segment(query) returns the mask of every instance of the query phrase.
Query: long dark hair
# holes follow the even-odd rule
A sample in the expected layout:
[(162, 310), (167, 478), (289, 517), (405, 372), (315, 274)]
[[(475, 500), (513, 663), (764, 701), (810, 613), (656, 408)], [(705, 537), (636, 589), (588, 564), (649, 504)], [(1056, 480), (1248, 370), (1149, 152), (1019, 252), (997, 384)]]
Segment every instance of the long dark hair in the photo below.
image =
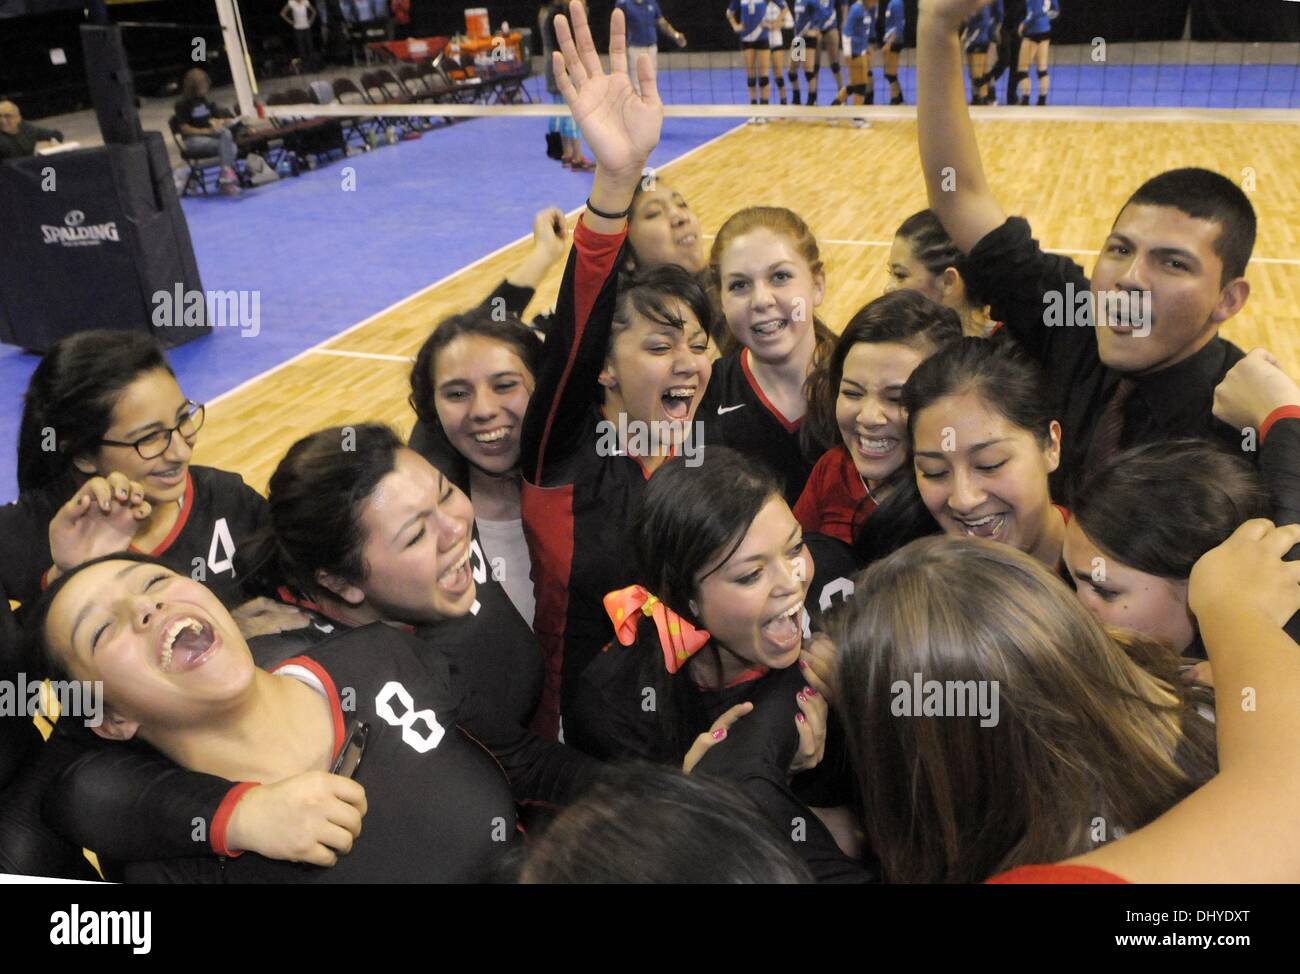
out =
[[(94, 453), (112, 423), (114, 409), (124, 390), (146, 373), (159, 369), (174, 375), (157, 341), (145, 334), (127, 331), (91, 330), (60, 340), (46, 353), (31, 376), (25, 397), (18, 442), (18, 483), (20, 492), (45, 487), (65, 486), (70, 493), (82, 479), (72, 461)], [(46, 449), (50, 432), (54, 437), (53, 449)]]
[(394, 470), (397, 452), (405, 446), (395, 432), (380, 423), (322, 429), (293, 443), (270, 479), (268, 498), (271, 525), (240, 548), (235, 559), (244, 561), (240, 569), (263, 591), (273, 592), (283, 585), (297, 599), (314, 600), (321, 590), (315, 576), (320, 569), (355, 584), (363, 581), (369, 573), (362, 554), (365, 537), (360, 521), (360, 508), (387, 474)]
[(965, 337), (948, 345), (919, 365), (905, 385), (902, 394), (902, 403), (908, 414), (909, 439), (913, 438), (916, 419), (920, 412), (940, 399), (973, 390), (989, 407), (1014, 425), (1033, 434), (1042, 446), (1050, 442), (1050, 425), (1055, 420), (1044, 372), (1015, 345), (971, 337)]
[(1127, 449), (1081, 485), (1071, 500), (1071, 513), (1090, 540), (1105, 554), (1143, 573), (1173, 579), (1187, 579), (1197, 559), (1223, 542), (1247, 519), (1272, 516), (1271, 499), (1256, 471), (1247, 461), (1203, 440), (1181, 439)]
[(960, 316), (953, 310), (934, 301), (915, 290), (905, 289), (891, 292), (873, 300), (858, 310), (845, 327), (828, 358), (810, 374), (808, 381), (808, 413), (803, 426), (813, 428), (813, 435), (829, 449), (841, 442), (836, 415), (836, 407), (846, 359), (855, 346), (862, 343), (900, 343), (929, 354), (962, 337)]
[(411, 390), (408, 401), (418, 418), (417, 430), (412, 434), (411, 446), (438, 468), (444, 470), (452, 481), (465, 492), (469, 491), (468, 462), (452, 445), (437, 414), (434, 376), (438, 355), (454, 340), (466, 336), (486, 338), (504, 345), (517, 355), (532, 377), (536, 377), (540, 367), (543, 346), (540, 338), (514, 315), (497, 316), (491, 307), (483, 305), (469, 311), (446, 318), (436, 326), (419, 350), (409, 376)]
[[(840, 695), (852, 764), (859, 784), (863, 828), (889, 882), (976, 882), (1018, 865), (1060, 861), (1150, 822), (1215, 774), (1214, 726), (1197, 711), (1213, 698), (1207, 689), (1181, 680), (1174, 652), (1105, 631), (1051, 571), (1015, 548), (986, 541), (943, 536), (918, 540), (859, 574), (852, 598), (831, 620), (831, 636), (838, 649)], [(941, 688), (941, 716), (917, 708), (923, 678), (928, 709), (934, 686)]]
[[(908, 415), (908, 446), (914, 446), (915, 421), (921, 411), (940, 399), (972, 389), (994, 410), (1016, 426), (1032, 433), (1043, 446), (1050, 442), (1050, 426), (1055, 417), (1050, 408), (1046, 382), (1042, 370), (1014, 345), (964, 336), (945, 345), (916, 368), (903, 388), (901, 402)], [(941, 530), (923, 503), (916, 481), (915, 470), (909, 465), (878, 510), (863, 524), (854, 547), (863, 562), (878, 560), (917, 538)]]
[[(633, 550), (638, 580), (652, 593), (693, 625), (701, 622), (690, 609), (701, 573), (722, 563), (739, 547), (755, 518), (769, 499), (782, 496), (778, 480), (765, 466), (726, 447), (708, 447), (704, 463), (691, 468), (681, 457), (668, 460), (649, 479), (633, 523)], [(654, 687), (665, 759), (681, 759), (695, 736), (688, 724), (690, 711), (684, 696), (698, 693), (684, 669), (668, 675), (661, 652), (646, 652), (642, 667), (643, 686)], [(720, 683), (721, 663), (717, 648), (709, 646), (700, 652), (712, 654)], [(653, 634), (653, 626), (642, 626), (644, 632)]]
[(706, 333), (712, 336), (714, 308), (702, 279), (677, 265), (663, 264), (629, 274), (621, 274), (613, 317), (613, 336), (630, 325), (634, 313), (655, 322), (680, 329), (684, 328), (684, 321), (669, 309), (667, 302), (676, 299), (688, 306)]
[[(897, 342), (932, 353), (962, 338), (961, 318), (955, 311), (932, 300), (915, 290), (903, 289), (881, 296), (861, 308), (848, 323), (828, 361), (809, 378), (809, 414), (804, 424), (816, 428), (829, 449), (841, 442), (835, 412), (846, 357), (858, 343)], [(914, 538), (935, 532), (939, 528), (920, 500), (909, 451), (907, 459), (876, 490), (883, 498), (871, 518), (859, 520), (853, 547), (864, 564), (883, 557)]]
[(794, 856), (780, 832), (742, 792), (723, 782), (674, 769), (636, 763), (609, 770), (591, 791), (564, 811), (531, 848), (523, 873), (523, 881), (538, 883), (807, 883), (813, 881), (802, 861)]

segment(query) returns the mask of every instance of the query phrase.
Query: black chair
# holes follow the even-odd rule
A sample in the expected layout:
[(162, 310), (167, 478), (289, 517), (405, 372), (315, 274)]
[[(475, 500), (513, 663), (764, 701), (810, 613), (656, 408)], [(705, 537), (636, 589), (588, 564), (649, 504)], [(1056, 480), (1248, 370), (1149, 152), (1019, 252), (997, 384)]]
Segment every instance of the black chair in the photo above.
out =
[(182, 161), (188, 166), (188, 173), (181, 195), (191, 195), (192, 190), (197, 189), (199, 194), (209, 195), (208, 178), (212, 174), (214, 188), (223, 164), (220, 156), (194, 151), (186, 147), (185, 138), (181, 131), (180, 121), (173, 115), (169, 120), (169, 127)]
[[(297, 160), (301, 160), (309, 168), (315, 168), (321, 159), (327, 160), (334, 151), (346, 156), (347, 146), (341, 121), (335, 118), (300, 116), (296, 117), (277, 117), (272, 120), (281, 139), (266, 141), (268, 155), (276, 153), (273, 164), (277, 165), (285, 153), (292, 153), (291, 165), (298, 169)], [(306, 89), (294, 87), (268, 97), (267, 106), (310, 105), (315, 101)]]
[[(347, 116), (338, 119), (348, 144), (369, 151), (372, 147), (372, 140), (368, 139), (366, 130), (361, 118), (356, 116)], [(321, 105), (342, 104), (337, 95), (335, 84), (328, 80), (319, 80), (313, 83), (309, 90), (313, 103)]]
[[(369, 105), (374, 103), (350, 78), (340, 77), (333, 80), (332, 85), (335, 99), (342, 105), (355, 104)], [(382, 119), (372, 116), (362, 116), (358, 123), (358, 127), (368, 144), (376, 146), (381, 132), (387, 127)]]

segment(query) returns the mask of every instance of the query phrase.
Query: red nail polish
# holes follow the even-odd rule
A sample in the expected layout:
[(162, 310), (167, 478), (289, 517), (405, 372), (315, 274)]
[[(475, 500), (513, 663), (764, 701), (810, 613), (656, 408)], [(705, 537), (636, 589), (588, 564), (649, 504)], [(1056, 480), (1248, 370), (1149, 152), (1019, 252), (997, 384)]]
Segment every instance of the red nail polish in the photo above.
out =
[(798, 660), (798, 664), (801, 670), (808, 670), (808, 664), (802, 659)]
[(715, 741), (720, 741), (726, 737), (726, 728), (719, 728), (713, 732), (712, 736)]
[(805, 723), (806, 719), (802, 713), (796, 713), (796, 721), (800, 723)]
[(805, 695), (809, 698), (816, 695), (815, 689), (811, 687), (805, 687), (804, 690)]

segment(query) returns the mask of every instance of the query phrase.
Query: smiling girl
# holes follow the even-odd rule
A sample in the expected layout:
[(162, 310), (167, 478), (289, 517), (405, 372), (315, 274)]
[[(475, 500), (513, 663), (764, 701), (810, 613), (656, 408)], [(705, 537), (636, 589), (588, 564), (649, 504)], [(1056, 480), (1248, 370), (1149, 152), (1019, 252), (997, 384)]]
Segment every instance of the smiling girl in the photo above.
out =
[(953, 309), (960, 315), (964, 334), (976, 337), (1007, 337), (998, 324), (990, 319), (986, 307), (970, 292), (959, 267), (963, 256), (932, 210), (916, 212), (901, 224), (895, 234), (888, 257), (888, 280), (885, 287), (886, 293), (901, 289), (916, 289), (933, 300)]
[(730, 334), (741, 347), (718, 360), (703, 413), (708, 442), (726, 445), (770, 465), (779, 475), (788, 504), (796, 503), (815, 461), (827, 445), (800, 433), (808, 406), (805, 385), (818, 355), (828, 355), (835, 337), (814, 314), (825, 295), (825, 275), (817, 241), (805, 222), (789, 209), (757, 206), (736, 212), (717, 233), (710, 256), (710, 272)]
[(1087, 481), (1072, 501), (1072, 518), (1066, 529), (1063, 556), (1080, 602), (1105, 626), (1137, 632), (1185, 656), (1206, 657), (1188, 602), (1189, 577), (1197, 559), (1226, 540), (1244, 521), (1273, 514), (1268, 491), (1250, 464), (1207, 442), (1186, 439), (1129, 449)]
[(411, 447), (436, 466), (447, 471), (459, 488), (467, 493), (475, 506), (477, 528), (489, 561), (500, 567), (499, 578), (520, 614), (531, 624), (535, 606), (530, 578), (531, 566), (522, 526), (519, 461), (523, 421), (534, 387), (542, 350), (542, 340), (515, 320), (499, 320), (483, 307), (443, 321), (423, 344), (412, 369), (410, 402), (419, 418), (410, 438)]
[(840, 441), (817, 462), (793, 511), (806, 532), (820, 532), (852, 545), (863, 524), (905, 479), (912, 477), (906, 416), (901, 403), (903, 387), (917, 366), (940, 348), (962, 337), (958, 315), (916, 291), (902, 291), (885, 295), (864, 306), (848, 323), (827, 363), (810, 380), (810, 422), (821, 425), (824, 437)]
[[(524, 427), (521, 455), (523, 520), (535, 574), (536, 613), (533, 622), (548, 667), (542, 709), (534, 727), (551, 736), (558, 734), (560, 712), (567, 712), (577, 678), (609, 638), (602, 600), (609, 590), (632, 581), (626, 559), (628, 516), (652, 471), (685, 443), (711, 372), (708, 337), (712, 306), (697, 278), (676, 265), (660, 265), (620, 282), (620, 271), (626, 256), (626, 220), (649, 153), (658, 141), (663, 111), (648, 58), (639, 62), (641, 94), (634, 92), (627, 74), (623, 13), (616, 9), (611, 22), (610, 75), (600, 66), (582, 8), (574, 6), (572, 31), (568, 17), (555, 20), (562, 53), (556, 55), (557, 82), (598, 161), (591, 196), (574, 234), (574, 242)], [(650, 441), (633, 431), (667, 433)]]
[[(268, 671), (260, 669), (229, 613), (205, 586), (139, 556), (111, 556), (87, 563), (55, 584), (33, 618), (49, 675), (102, 682), (107, 717), (94, 733), (110, 742), (143, 741), (164, 757), (134, 756), (161, 765), (153, 780), (163, 790), (174, 785), (176, 765), (215, 778), (226, 797), (208, 818), (212, 850), (227, 857), (220, 861), (190, 839), (180, 858), (137, 868), (128, 879), (245, 882), (348, 882), (482, 881), (490, 878), (514, 835), (514, 809), (508, 782), (490, 753), (457, 726), (467, 708), (446, 664), (418, 658), (418, 641), (386, 626), (368, 627), (319, 646)], [(297, 794), (296, 808), (314, 808), (299, 835), (286, 811), (279, 832), (295, 837), (263, 855), (238, 853), (242, 803), (257, 792), (250, 813), (265, 796)], [(354, 781), (327, 773), (344, 746), (348, 720), (364, 720), (369, 734)], [(126, 817), (98, 822), (102, 831), (152, 829), (165, 839), (173, 832), (162, 819)], [(145, 792), (121, 786), (123, 802)], [(335, 866), (326, 871), (275, 858)], [(504, 841), (494, 840), (491, 823), (498, 819)], [(151, 846), (154, 857), (167, 854), (158, 846)]]
[[(88, 331), (60, 341), (44, 357), (29, 382), (20, 431), (18, 465), (20, 498), (0, 511), (0, 534), (9, 539), (11, 555), (0, 567), (0, 580), (9, 597), (28, 603), (49, 580), (92, 556), (129, 548), (151, 553), (179, 572), (202, 578), (227, 605), (240, 606), (249, 598), (233, 560), (243, 542), (266, 523), (266, 501), (234, 473), (191, 464), (193, 449), (205, 419), (205, 407), (185, 397), (158, 345), (149, 336), (117, 331)], [(237, 614), (248, 631), (274, 631), (282, 625), (302, 625), (298, 612), (283, 607), (264, 614), (266, 600), (256, 600)], [(253, 614), (261, 614), (259, 629), (248, 628)]]
[(946, 534), (988, 539), (1011, 545), (1056, 570), (1060, 564), (1068, 513), (1052, 503), (1047, 479), (1060, 463), (1061, 425), (1050, 412), (1041, 372), (1013, 347), (966, 337), (940, 351), (917, 367), (903, 388), (901, 403), (907, 414), (918, 488), (923, 503)]

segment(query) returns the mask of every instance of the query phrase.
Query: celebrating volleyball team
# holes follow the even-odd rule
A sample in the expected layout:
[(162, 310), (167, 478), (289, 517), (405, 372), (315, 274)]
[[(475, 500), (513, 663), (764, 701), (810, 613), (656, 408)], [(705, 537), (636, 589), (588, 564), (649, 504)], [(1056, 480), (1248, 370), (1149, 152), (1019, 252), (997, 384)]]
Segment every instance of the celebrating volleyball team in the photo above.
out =
[[(967, 25), (981, 0), (921, 0), (917, 30), (919, 166), (930, 208), (897, 215), (886, 290), (842, 322), (822, 317), (834, 279), (804, 218), (760, 199), (705, 229), (678, 186), (643, 176), (664, 116), (650, 57), (629, 62), (623, 10), (614, 11), (606, 67), (578, 2), (556, 18), (555, 82), (596, 162), (590, 196), (570, 240), (559, 211), (539, 213), (529, 258), (482, 302), (434, 325), (403, 390), (419, 420), (409, 443), (367, 417), (302, 436), (280, 460), (263, 498), (234, 471), (191, 464), (205, 418), (151, 338), (90, 331), (63, 340), (42, 359), (26, 392), (18, 457), (21, 497), (0, 511), (3, 638), (0, 676), (103, 688), (98, 720), (0, 718), (0, 871), (94, 879), (85, 848), (108, 879), (249, 882), (1263, 882), (1300, 880), (1300, 645), (1300, 386), (1264, 348), (1244, 353), (1219, 333), (1248, 303), (1255, 211), (1232, 180), (1203, 168), (1172, 169), (1130, 188), (1091, 271), (1041, 248), (1024, 218), (1006, 215), (982, 168), (963, 81)], [(555, 312), (525, 324), (516, 314), (568, 249)]]

